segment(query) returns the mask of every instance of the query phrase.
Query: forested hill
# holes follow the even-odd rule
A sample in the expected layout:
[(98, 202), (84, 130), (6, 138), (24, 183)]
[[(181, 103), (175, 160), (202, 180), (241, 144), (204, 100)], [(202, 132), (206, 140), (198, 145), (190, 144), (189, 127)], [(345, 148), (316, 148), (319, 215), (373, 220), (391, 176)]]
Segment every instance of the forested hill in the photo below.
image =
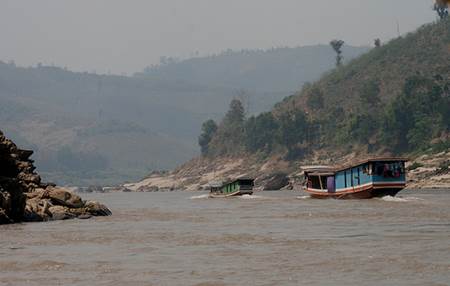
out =
[[(36, 166), (46, 180), (79, 185), (116, 183), (141, 178), (153, 170), (169, 169), (197, 155), (198, 126), (208, 118), (218, 118), (223, 115), (231, 98), (238, 94), (246, 100), (254, 113), (268, 110), (279, 100), (292, 92), (305, 81), (314, 80), (333, 66), (333, 50), (328, 47), (316, 47), (276, 49), (264, 52), (229, 53), (214, 57), (198, 58), (170, 64), (166, 61), (148, 74), (139, 74), (131, 77), (74, 72), (61, 68), (40, 65), (26, 68), (0, 62), (0, 129), (22, 147), (35, 150)], [(347, 59), (365, 52), (367, 48), (344, 47)], [(267, 89), (257, 87), (258, 80), (268, 87), (286, 86), (281, 92), (279, 88)]]
[(388, 154), (408, 154), (426, 151), (438, 151), (450, 147), (449, 137), (450, 129), (450, 21), (445, 19), (435, 23), (426, 25), (414, 32), (378, 46), (367, 53), (329, 72), (316, 82), (304, 86), (302, 90), (278, 103), (272, 111), (248, 118), (243, 118), (243, 106), (237, 101), (233, 101), (227, 114), (220, 124), (209, 121), (204, 123), (200, 143), (204, 154), (211, 156), (229, 155), (243, 152), (273, 154), (285, 154), (286, 159), (300, 159), (314, 154), (341, 155), (356, 151), (365, 153)]
[[(333, 51), (329, 45), (317, 45), (292, 48), (276, 48), (265, 50), (249, 50), (235, 51), (229, 50), (217, 55), (205, 57), (198, 57), (182, 61), (171, 58), (162, 58), (160, 65), (149, 67), (137, 75), (155, 79), (168, 78), (187, 83), (196, 84), (206, 84), (218, 87), (247, 90), (266, 93), (288, 93), (298, 90), (306, 82), (316, 80), (323, 72), (332, 68), (334, 61)], [(370, 49), (366, 47), (360, 47), (344, 46), (343, 51), (344, 59), (353, 59)]]

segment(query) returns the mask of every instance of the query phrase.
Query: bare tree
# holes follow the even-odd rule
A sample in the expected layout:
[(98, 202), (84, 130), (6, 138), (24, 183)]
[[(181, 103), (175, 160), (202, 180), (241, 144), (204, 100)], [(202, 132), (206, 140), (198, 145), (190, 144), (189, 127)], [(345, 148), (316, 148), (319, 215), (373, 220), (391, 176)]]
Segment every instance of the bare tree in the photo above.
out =
[(436, 0), (434, 6), (433, 10), (435, 10), (440, 18), (441, 19), (448, 17), (449, 13), (448, 9), (449, 3), (449, 1), (447, 0)]
[(335, 39), (330, 42), (330, 44), (333, 49), (337, 54), (336, 59), (336, 66), (338, 67), (342, 65), (343, 56), (342, 55), (342, 46), (343, 46), (345, 42), (343, 40), (339, 40)]
[(374, 44), (376, 48), (382, 47), (381, 46), (381, 40), (378, 38), (374, 40)]

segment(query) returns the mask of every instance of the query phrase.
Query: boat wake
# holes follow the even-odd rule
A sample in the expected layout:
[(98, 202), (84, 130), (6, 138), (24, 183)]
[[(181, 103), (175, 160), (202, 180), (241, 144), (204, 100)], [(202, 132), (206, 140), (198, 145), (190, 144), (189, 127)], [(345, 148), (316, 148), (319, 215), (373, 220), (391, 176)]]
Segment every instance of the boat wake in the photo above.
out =
[(296, 199), (303, 200), (311, 199), (311, 197), (307, 195), (305, 196), (300, 196), (296, 197)]
[(196, 196), (192, 196), (189, 198), (193, 200), (196, 199), (207, 199), (209, 198), (209, 194), (203, 194), (201, 195)]
[(268, 199), (268, 197), (261, 196), (255, 195), (247, 195), (249, 194), (245, 195), (239, 196), (240, 199)]
[(385, 196), (381, 198), (380, 199), (380, 200), (388, 202), (411, 202), (422, 201), (423, 199), (415, 197), (399, 197)]

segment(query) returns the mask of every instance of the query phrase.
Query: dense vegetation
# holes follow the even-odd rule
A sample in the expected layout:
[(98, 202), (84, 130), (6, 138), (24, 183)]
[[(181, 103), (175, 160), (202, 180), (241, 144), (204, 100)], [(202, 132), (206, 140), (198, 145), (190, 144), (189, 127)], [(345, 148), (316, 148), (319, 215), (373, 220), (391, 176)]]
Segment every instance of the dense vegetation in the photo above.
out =
[[(275, 147), (285, 147), (290, 152), (288, 156), (296, 156), (292, 153), (298, 152), (304, 141), (312, 139), (311, 134), (315, 133), (310, 130), (313, 126), (304, 113), (300, 111), (293, 112), (276, 117), (273, 113), (269, 112), (262, 113), (256, 116), (251, 116), (246, 119), (243, 105), (239, 99), (232, 99), (229, 110), (217, 128), (207, 128), (207, 126), (218, 126), (212, 119), (204, 123), (200, 137), (199, 142), (202, 148), (202, 154), (209, 156), (218, 156), (238, 154), (242, 152), (260, 152), (270, 153), (275, 150)], [(210, 140), (203, 140), (207, 138)]]
[[(336, 69), (326, 75), (320, 80), (312, 84), (306, 84), (300, 92), (283, 100), (270, 112), (242, 119), (244, 113), (235, 99), (232, 103), (228, 114), (211, 137), (208, 148), (203, 148), (203, 154), (211, 156), (237, 154), (244, 152), (285, 153), (287, 159), (298, 159), (320, 149), (337, 151), (341, 153), (357, 150), (372, 153), (384, 153), (405, 154), (433, 148), (437, 151), (450, 146), (450, 49), (450, 21), (445, 19), (436, 23), (424, 26), (416, 32), (394, 40), (385, 45), (378, 44), (373, 50), (343, 66), (338, 65)], [(230, 115), (233, 115), (240, 120), (230, 121)]]

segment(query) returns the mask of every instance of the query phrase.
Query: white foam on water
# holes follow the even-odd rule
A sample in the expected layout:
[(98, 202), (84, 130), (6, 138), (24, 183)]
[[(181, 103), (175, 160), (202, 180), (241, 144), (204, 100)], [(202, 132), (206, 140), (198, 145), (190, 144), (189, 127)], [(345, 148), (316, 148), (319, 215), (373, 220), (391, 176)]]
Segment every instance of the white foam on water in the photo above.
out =
[(191, 196), (190, 199), (207, 199), (209, 198), (209, 194), (203, 194), (201, 195), (195, 196)]
[(399, 197), (385, 196), (381, 198), (380, 199), (387, 202), (407, 202), (422, 201), (423, 199), (415, 197)]
[(311, 199), (311, 197), (307, 195), (305, 196), (299, 196), (295, 198), (301, 200)]
[(267, 197), (255, 195), (250, 195), (246, 194), (246, 195), (239, 196), (240, 199), (267, 199)]

